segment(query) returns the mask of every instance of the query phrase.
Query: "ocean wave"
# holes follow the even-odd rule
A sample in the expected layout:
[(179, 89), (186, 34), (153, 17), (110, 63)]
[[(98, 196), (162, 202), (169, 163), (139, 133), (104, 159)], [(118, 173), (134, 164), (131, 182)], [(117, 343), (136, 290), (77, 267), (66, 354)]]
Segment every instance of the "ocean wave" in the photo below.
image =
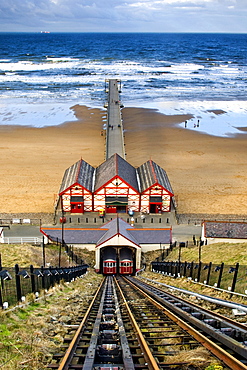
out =
[[(189, 109), (193, 110), (190, 104), (200, 102), (202, 109), (206, 106), (203, 101), (212, 102), (219, 101), (217, 107), (224, 110), (227, 101), (241, 101), (244, 105), (247, 100), (246, 91), (246, 78), (247, 74), (246, 55), (246, 37), (242, 35), (200, 35), (186, 34), (182, 35), (170, 34), (120, 34), (116, 35), (112, 34), (65, 34), (51, 35), (47, 38), (32, 34), (23, 36), (9, 34), (8, 43), (0, 34), (0, 46), (4, 51), (0, 60), (0, 79), (1, 101), (12, 107), (13, 102), (18, 107), (25, 106), (25, 110), (32, 113), (26, 117), (28, 122), (36, 107), (42, 118), (44, 106), (50, 107), (69, 106), (79, 103), (91, 106), (103, 107), (106, 98), (105, 91), (105, 79), (116, 78), (122, 80), (122, 91), (121, 98), (126, 106), (153, 106), (173, 100), (177, 106), (182, 102), (187, 102)], [(18, 108), (15, 117), (14, 123), (18, 122)], [(0, 116), (5, 111), (1, 105)], [(38, 121), (42, 124), (41, 117)]]

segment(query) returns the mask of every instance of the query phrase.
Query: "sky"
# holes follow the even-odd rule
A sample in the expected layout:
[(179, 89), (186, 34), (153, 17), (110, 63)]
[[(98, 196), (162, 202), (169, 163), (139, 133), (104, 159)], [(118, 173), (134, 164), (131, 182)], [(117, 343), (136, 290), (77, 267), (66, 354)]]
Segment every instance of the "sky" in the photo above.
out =
[(38, 32), (42, 31), (59, 32), (194, 32), (247, 33), (247, 0), (124, 0), (4, 0), (0, 1), (0, 32)]

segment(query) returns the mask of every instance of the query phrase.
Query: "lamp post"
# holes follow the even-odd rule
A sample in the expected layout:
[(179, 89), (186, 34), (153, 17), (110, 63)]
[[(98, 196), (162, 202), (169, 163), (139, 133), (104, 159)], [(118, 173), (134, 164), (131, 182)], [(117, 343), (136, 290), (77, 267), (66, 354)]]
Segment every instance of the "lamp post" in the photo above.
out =
[(58, 264), (60, 269), (61, 265), (61, 252), (64, 245), (64, 210), (62, 209), (61, 229), (62, 235), (61, 239), (62, 239), (60, 244), (59, 251), (59, 262)]
[(198, 243), (198, 258), (199, 264), (201, 261), (201, 257), (202, 245), (203, 243), (201, 239), (200, 239)]
[(181, 243), (179, 243), (179, 248), (178, 259), (179, 265), (181, 261)]

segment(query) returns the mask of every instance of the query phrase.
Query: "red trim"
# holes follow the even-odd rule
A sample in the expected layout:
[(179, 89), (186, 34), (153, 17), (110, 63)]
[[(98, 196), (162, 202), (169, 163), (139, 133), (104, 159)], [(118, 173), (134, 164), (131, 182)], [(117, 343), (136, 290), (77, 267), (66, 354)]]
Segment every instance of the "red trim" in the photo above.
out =
[[(150, 189), (158, 185), (159, 186), (163, 189), (165, 189), (171, 197), (175, 195), (172, 193), (167, 189), (157, 182), (155, 183), (149, 187), (150, 188), (144, 189), (146, 190), (142, 192), (141, 195), (146, 195), (145, 192), (148, 191), (150, 191)], [(161, 193), (163, 194), (161, 195), (167, 195), (165, 194)], [(150, 192), (149, 195), (150, 197)]]
[(103, 244), (107, 242), (113, 238), (114, 237), (118, 235), (120, 235), (129, 242), (135, 245), (140, 248), (142, 247), (124, 236), (120, 233), (117, 233), (115, 234), (109, 238), (105, 240), (99, 244), (96, 245), (96, 247), (98, 247)]
[(157, 184), (158, 181), (155, 170), (154, 171), (153, 162), (152, 160), (149, 160), (150, 165), (152, 173), (153, 173), (154, 178)]
[(102, 189), (107, 187), (107, 185), (113, 181), (118, 178), (120, 180), (128, 187), (126, 188), (131, 188), (138, 196), (139, 192), (139, 191), (134, 188), (124, 180), (118, 175), (116, 175), (113, 177), (107, 182), (101, 186), (101, 187), (94, 191), (94, 194), (96, 194)]
[[(78, 230), (82, 231), (87, 230), (101, 230), (102, 232), (102, 228), (69, 228), (71, 227), (67, 228), (65, 226), (64, 230)], [(61, 230), (61, 227), (53, 228), (52, 228), (45, 227), (41, 229), (41, 231), (44, 230)], [(106, 228), (104, 228), (107, 230), (110, 230)], [(109, 222), (111, 222), (110, 220)]]
[(81, 188), (82, 190), (86, 190), (90, 195), (93, 195), (93, 193), (88, 189), (84, 187), (77, 182), (76, 182), (70, 186), (63, 191), (64, 192), (59, 193), (59, 196), (61, 196), (66, 193), (66, 192), (70, 190), (74, 187), (77, 186)]
[(116, 168), (116, 174), (118, 174), (118, 158), (119, 158), (115, 152), (115, 156)]
[[(158, 230), (164, 231), (165, 230), (171, 230), (171, 228), (145, 228), (141, 229), (133, 229), (136, 230), (141, 231), (139, 230), (143, 231)], [(133, 231), (133, 230), (132, 228), (128, 228), (125, 230), (129, 230)]]
[(81, 167), (82, 163), (82, 159), (81, 159), (79, 164), (78, 167), (77, 173), (76, 176), (76, 183), (78, 180), (79, 174)]

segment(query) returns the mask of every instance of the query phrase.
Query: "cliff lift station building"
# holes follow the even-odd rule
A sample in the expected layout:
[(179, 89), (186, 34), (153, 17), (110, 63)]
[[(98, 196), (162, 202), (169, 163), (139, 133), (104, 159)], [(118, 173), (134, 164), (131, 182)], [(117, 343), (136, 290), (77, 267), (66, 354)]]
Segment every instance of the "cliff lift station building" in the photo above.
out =
[(171, 185), (165, 170), (151, 160), (147, 161), (139, 167), (135, 168), (119, 155), (115, 154), (108, 159), (96, 168), (81, 159), (66, 170), (62, 181), (56, 204), (55, 209), (65, 212), (65, 214), (82, 214), (86, 212), (122, 213), (126, 213), (130, 211), (148, 213), (160, 213), (169, 212), (175, 208), (174, 200), (174, 196)]

